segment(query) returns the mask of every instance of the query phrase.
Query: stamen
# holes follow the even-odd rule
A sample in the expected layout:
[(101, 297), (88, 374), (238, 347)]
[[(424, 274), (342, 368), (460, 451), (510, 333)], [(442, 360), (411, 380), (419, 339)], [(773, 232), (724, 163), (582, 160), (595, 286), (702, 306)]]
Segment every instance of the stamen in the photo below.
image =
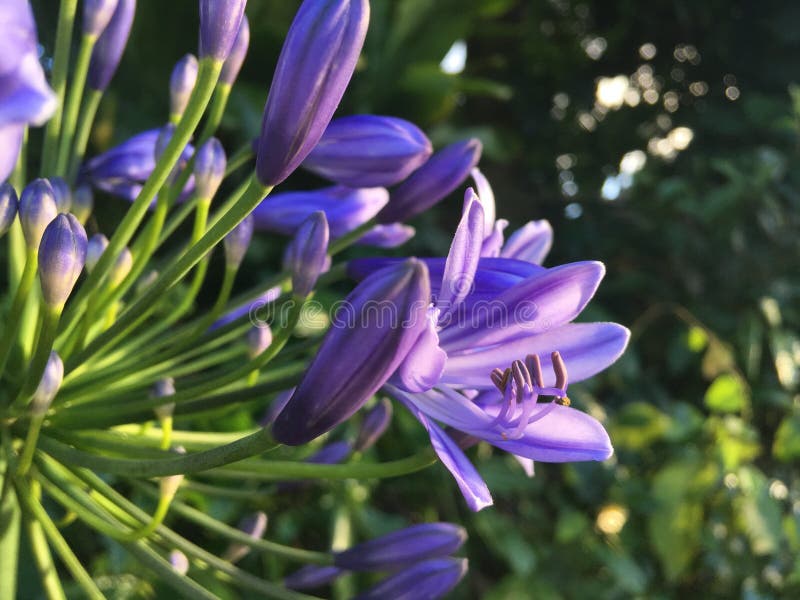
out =
[(528, 355), (525, 360), (527, 368), (535, 383), (536, 387), (540, 388), (544, 388), (544, 383), (540, 359), (539, 359), (538, 355)]
[(495, 386), (502, 392), (504, 391), (503, 378), (503, 371), (498, 368), (494, 368), (490, 375), (492, 381)]
[(566, 366), (559, 352), (554, 350), (551, 355), (552, 366), (556, 377), (555, 387), (556, 387), (565, 391), (568, 384), (568, 378)]

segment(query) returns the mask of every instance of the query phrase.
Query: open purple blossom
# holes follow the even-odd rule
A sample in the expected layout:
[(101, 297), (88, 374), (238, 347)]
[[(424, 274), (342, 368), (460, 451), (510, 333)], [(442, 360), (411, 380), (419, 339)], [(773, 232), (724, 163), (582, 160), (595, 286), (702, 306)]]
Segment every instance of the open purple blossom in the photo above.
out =
[(58, 104), (57, 98), (48, 85), (38, 57), (36, 28), (30, 4), (25, 0), (9, 0), (0, 3), (0, 22), (4, 31), (0, 43), (0, 182), (8, 177), (17, 161), (26, 125), (41, 125), (50, 118)]
[(265, 107), (261, 133), (258, 144), (256, 171), (259, 180), (266, 186), (278, 184), (288, 177), (305, 159), (319, 141), (339, 104), (354, 71), (366, 35), (370, 12), (368, 0), (305, 0), (300, 7), (288, 31), (276, 68)]
[(354, 115), (339, 118), (331, 121), (318, 143), (303, 163), (303, 167), (322, 177), (343, 185), (354, 187), (390, 186), (399, 183), (428, 160), (432, 152), (431, 143), (422, 131), (412, 123), (395, 117), (368, 115)]
[(114, 13), (93, 48), (88, 74), (87, 83), (92, 90), (106, 91), (117, 69), (128, 40), (136, 9), (136, 0), (118, 0)]

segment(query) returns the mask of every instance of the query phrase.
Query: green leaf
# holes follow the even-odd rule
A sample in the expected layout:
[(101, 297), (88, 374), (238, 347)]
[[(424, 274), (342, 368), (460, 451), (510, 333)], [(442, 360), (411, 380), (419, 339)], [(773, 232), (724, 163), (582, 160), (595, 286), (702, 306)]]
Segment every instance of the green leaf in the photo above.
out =
[(610, 434), (615, 446), (636, 451), (647, 447), (664, 437), (671, 427), (671, 419), (649, 403), (635, 402), (625, 406), (619, 413), (610, 429)]
[(704, 399), (705, 405), (712, 411), (727, 413), (742, 411), (748, 404), (748, 397), (747, 392), (739, 377), (729, 374), (723, 374), (716, 378), (706, 392)]
[(774, 455), (777, 459), (785, 462), (789, 462), (800, 458), (800, 413), (795, 413), (784, 418), (778, 428), (772, 450)]
[(750, 541), (753, 554), (760, 555), (774, 554), (780, 548), (781, 532), (781, 512), (778, 503), (770, 496), (768, 480), (763, 473), (754, 467), (744, 467), (739, 470), (738, 477), (743, 494), (735, 503), (739, 520)]

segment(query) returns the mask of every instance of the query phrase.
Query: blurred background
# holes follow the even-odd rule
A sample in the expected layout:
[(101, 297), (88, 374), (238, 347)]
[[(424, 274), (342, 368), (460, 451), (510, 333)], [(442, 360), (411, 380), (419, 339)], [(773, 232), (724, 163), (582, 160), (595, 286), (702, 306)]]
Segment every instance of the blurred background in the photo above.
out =
[[(367, 112), (400, 116), (421, 125), (438, 147), (467, 136), (479, 136), (485, 148), (480, 166), (494, 187), (499, 215), (511, 221), (510, 231), (530, 219), (548, 218), (555, 229), (555, 245), (545, 265), (588, 259), (603, 260), (609, 273), (583, 320), (614, 320), (633, 329), (628, 353), (607, 373), (570, 388), (573, 404), (605, 421), (616, 449), (615, 457), (603, 464), (539, 465), (532, 480), (508, 457), (482, 445), (471, 455), (494, 493), (496, 507), (470, 514), (448, 473), (439, 466), (397, 481), (332, 483), (284, 494), (255, 493), (248, 503), (192, 495), (191, 500), (211, 514), (235, 520), (237, 514), (261, 507), (270, 514), (270, 538), (319, 550), (329, 545), (344, 506), (356, 541), (414, 522), (441, 519), (466, 524), (471, 572), (452, 597), (494, 600), (526, 598), (744, 598), (749, 600), (800, 597), (800, 328), (800, 87), (794, 88), (800, 62), (800, 4), (788, 1), (598, 0), (372, 0), (372, 18), (363, 60), (338, 114)], [(100, 112), (90, 152), (97, 153), (143, 129), (162, 126), (168, 111), (168, 76), (176, 59), (196, 48), (196, 3), (141, 0), (129, 48)], [(282, 40), (299, 0), (251, 0), (248, 4), (253, 43), (219, 135), (230, 153), (257, 135), (266, 94)], [(399, 254), (444, 255), (462, 206), (458, 193), (415, 221), (418, 234)], [(137, 572), (118, 548), (87, 537), (83, 555), (98, 573), (120, 578), (119, 596), (160, 595), (156, 585), (122, 575)], [(427, 440), (421, 427), (398, 407), (392, 428), (372, 452), (382, 460), (407, 456)], [(242, 290), (277, 269), (283, 240), (262, 235), (250, 250)], [(248, 556), (242, 567), (280, 577), (283, 567), (266, 556)], [(123, 202), (103, 197), (98, 226), (117, 221)], [(259, 411), (238, 409), (217, 421), (230, 428), (249, 423)], [(48, 43), (54, 17), (37, 5), (42, 41)], [(309, 188), (322, 183), (301, 172), (286, 187)], [(198, 531), (193, 537), (215, 551), (220, 542)], [(347, 594), (347, 579), (336, 592)]]

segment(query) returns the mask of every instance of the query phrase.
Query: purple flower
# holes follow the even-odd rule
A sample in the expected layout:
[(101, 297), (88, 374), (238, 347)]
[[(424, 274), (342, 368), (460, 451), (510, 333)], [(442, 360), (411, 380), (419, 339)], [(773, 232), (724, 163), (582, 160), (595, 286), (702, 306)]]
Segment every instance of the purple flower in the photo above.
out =
[(39, 274), (43, 299), (51, 307), (63, 307), (73, 288), (84, 266), (87, 253), (87, 238), (84, 228), (72, 214), (60, 214), (45, 228), (38, 251)]
[(284, 579), (284, 584), (287, 588), (300, 591), (318, 588), (328, 584), (335, 580), (345, 572), (334, 566), (307, 565), (301, 568)]
[(39, 178), (28, 184), (23, 190), (19, 200), (18, 211), (20, 221), (26, 243), (29, 249), (36, 249), (48, 224), (53, 221), (58, 213), (53, 189), (50, 183), (45, 179)]
[[(162, 129), (151, 129), (136, 135), (91, 160), (83, 167), (82, 178), (97, 188), (132, 201), (137, 197), (144, 183), (155, 167), (156, 159), (156, 145)], [(191, 145), (186, 146), (178, 166), (186, 164), (194, 151)], [(184, 196), (194, 185), (194, 179), (190, 178), (184, 191)]]
[(94, 205), (94, 200), (91, 186), (84, 184), (77, 186), (72, 195), (72, 202), (71, 211), (82, 224), (85, 224), (92, 212)]
[(30, 4), (24, 0), (8, 0), (0, 4), (0, 21), (3, 33), (0, 43), (0, 181), (5, 180), (14, 169), (19, 153), (26, 124), (41, 125), (50, 118), (59, 103), (48, 85), (38, 57), (36, 27)]
[(352, 187), (390, 186), (400, 182), (427, 161), (432, 152), (432, 146), (423, 132), (412, 123), (398, 118), (369, 115), (355, 115), (339, 118), (331, 121), (318, 143), (303, 163), (303, 167), (325, 178), (340, 184)]
[(108, 237), (101, 233), (97, 233), (88, 240), (85, 264), (87, 272), (91, 273), (97, 263), (100, 259), (102, 255), (109, 243)]
[(452, 144), (435, 154), (400, 185), (392, 191), (390, 201), (377, 217), (380, 223), (402, 222), (427, 210), (456, 189), (466, 178), (471, 170), (478, 162), (483, 147), (478, 139), (470, 139)]
[(18, 207), (18, 199), (17, 194), (13, 186), (9, 182), (5, 182), (0, 185), (0, 237), (7, 232), (16, 218)]
[(266, 104), (257, 154), (256, 173), (262, 184), (274, 186), (286, 179), (306, 158), (322, 136), (340, 101), (354, 71), (366, 34), (369, 17), (369, 0), (305, 0), (298, 11), (288, 32), (279, 58)]
[(52, 187), (58, 212), (63, 213), (70, 212), (72, 201), (72, 194), (68, 184), (62, 177), (49, 177), (49, 181)]
[(374, 571), (395, 570), (425, 560), (450, 555), (459, 549), (467, 538), (466, 532), (462, 527), (448, 523), (441, 522), (415, 525), (379, 537), (352, 547), (347, 550), (335, 553), (334, 564), (340, 568), (355, 571)]
[(200, 24), (199, 55), (201, 59), (208, 57), (218, 61), (225, 61), (231, 51), (240, 28), (247, 0), (199, 0)]
[(368, 188), (354, 189), (341, 186), (336, 186), (313, 191), (301, 192), (288, 192), (271, 195), (261, 202), (252, 213), (255, 220), (255, 228), (260, 231), (269, 231), (286, 235), (293, 235), (302, 222), (316, 211), (323, 211), (328, 222), (331, 237), (335, 239), (355, 229), (375, 216), (389, 200), (389, 193), (383, 188)]
[(388, 577), (369, 590), (355, 597), (354, 600), (383, 600), (389, 598), (396, 600), (416, 600), (420, 599), (435, 600), (443, 597), (457, 585), (467, 571), (468, 563), (466, 559), (448, 557), (434, 559), (420, 562), (407, 569)]
[(387, 399), (383, 398), (364, 416), (358, 436), (354, 445), (354, 449), (359, 452), (363, 452), (372, 447), (383, 434), (389, 426), (392, 416), (393, 411), (391, 402)]
[(330, 430), (353, 414), (386, 382), (427, 328), (427, 308), (430, 292), (427, 270), (421, 262), (412, 259), (377, 272), (363, 280), (347, 298), (335, 315), (332, 326), (290, 400), (276, 419), (272, 429), (274, 437), (282, 443), (292, 445), (303, 444)]
[(212, 199), (216, 193), (224, 178), (227, 162), (224, 149), (218, 139), (212, 137), (200, 146), (195, 155), (194, 176), (196, 194), (203, 199)]
[(414, 228), (400, 223), (383, 224), (376, 225), (359, 239), (357, 243), (359, 245), (386, 248), (394, 248), (403, 244), (412, 238), (416, 232)]
[(93, 48), (88, 74), (87, 83), (91, 89), (101, 91), (106, 90), (117, 69), (128, 40), (136, 8), (136, 0), (119, 0), (113, 15)]
[(301, 224), (292, 240), (287, 247), (284, 259), (284, 267), (292, 273), (292, 291), (297, 297), (305, 298), (310, 294), (320, 274), (329, 268), (330, 262), (327, 252), (330, 235), (324, 212), (318, 211), (313, 213)]
[(240, 26), (232, 47), (220, 73), (219, 79), (219, 83), (231, 86), (235, 81), (240, 71), (248, 50), (250, 39), (250, 34), (249, 23), (246, 15), (243, 15)]
[(188, 103), (196, 82), (198, 75), (199, 65), (196, 57), (190, 53), (182, 57), (175, 65), (171, 74), (169, 87), (170, 93), (170, 114), (171, 118), (177, 121), (182, 115)]
[(108, 25), (114, 13), (119, 0), (84, 0), (83, 5), (83, 20), (82, 24), (83, 34), (94, 37), (101, 35)]
[(44, 415), (48, 410), (60, 387), (63, 380), (64, 370), (64, 366), (60, 357), (55, 351), (51, 351), (50, 355), (45, 367), (43, 375), (32, 397), (29, 409), (31, 415)]
[[(255, 540), (261, 539), (265, 532), (267, 527), (267, 516), (263, 511), (259, 511), (242, 519), (238, 526), (241, 531)], [(249, 554), (251, 547), (245, 544), (233, 542), (226, 550), (222, 557), (223, 559), (233, 563), (237, 562)]]
[(235, 227), (225, 236), (224, 241), (226, 268), (231, 269), (238, 269), (249, 247), (252, 237), (254, 224), (252, 216), (248, 215)]

